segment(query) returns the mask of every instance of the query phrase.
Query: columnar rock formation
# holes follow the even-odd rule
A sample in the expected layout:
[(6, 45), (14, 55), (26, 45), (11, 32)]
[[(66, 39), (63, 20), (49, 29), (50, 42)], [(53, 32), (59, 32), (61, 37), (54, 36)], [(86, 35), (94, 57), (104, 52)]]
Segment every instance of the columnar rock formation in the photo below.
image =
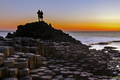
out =
[(81, 42), (76, 40), (70, 36), (68, 36), (70, 35), (63, 32), (60, 30), (54, 29), (51, 25), (50, 23), (49, 26), (46, 22), (42, 21), (39, 22), (28, 23), (25, 25), (19, 25), (17, 28), (16, 32), (13, 33), (15, 34), (11, 34), (9, 33), (6, 37), (6, 38), (15, 37), (27, 37), (38, 38), (45, 41), (46, 40), (60, 42), (70, 42), (78, 44), (81, 44)]
[(113, 56), (120, 56), (119, 52), (115, 51), (108, 47), (100, 51), (94, 50), (89, 50), (87, 46), (82, 44), (81, 42), (76, 40), (68, 35), (59, 30), (57, 30), (51, 27), (51, 26), (44, 22), (37, 22), (35, 23), (31, 23), (24, 25), (18, 26), (18, 30), (13, 34), (8, 34), (6, 38), (0, 37), (0, 80), (51, 80), (97, 80), (106, 79), (104, 80), (111, 78), (108, 76), (117, 76), (119, 72), (119, 69), (115, 66), (119, 67), (118, 63), (115, 59), (115, 61), (111, 61)]

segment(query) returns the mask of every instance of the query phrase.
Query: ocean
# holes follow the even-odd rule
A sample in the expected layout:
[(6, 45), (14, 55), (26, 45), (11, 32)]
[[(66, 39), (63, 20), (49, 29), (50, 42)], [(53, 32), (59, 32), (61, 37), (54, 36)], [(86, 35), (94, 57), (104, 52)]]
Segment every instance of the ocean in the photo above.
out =
[(7, 35), (7, 33), (10, 33), (8, 32), (13, 33), (13, 31), (0, 31), (0, 36), (3, 36), (5, 38)]
[(81, 41), (82, 43), (87, 45), (101, 42), (107, 42), (116, 40), (120, 40), (120, 31), (65, 31), (65, 33), (67, 33), (74, 38)]
[(116, 47), (115, 51), (116, 50), (120, 52), (120, 42), (114, 42), (104, 45), (99, 45), (95, 43), (104, 42), (119, 41), (120, 41), (120, 31), (108, 31), (110, 32), (104, 31), (100, 31), (96, 32), (98, 31), (94, 32), (86, 31), (85, 32), (81, 31), (65, 31), (65, 33), (67, 33), (74, 38), (81, 41), (82, 43), (87, 45), (94, 44), (90, 46), (92, 47), (88, 48), (91, 49), (101, 50), (105, 47), (107, 46), (108, 47)]

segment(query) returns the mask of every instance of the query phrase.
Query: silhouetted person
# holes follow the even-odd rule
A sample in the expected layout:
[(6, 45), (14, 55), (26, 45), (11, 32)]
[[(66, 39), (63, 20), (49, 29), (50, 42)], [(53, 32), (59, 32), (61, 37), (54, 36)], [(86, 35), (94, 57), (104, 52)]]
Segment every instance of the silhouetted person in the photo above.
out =
[(43, 13), (41, 9), (40, 16), (42, 22), (43, 20)]
[(38, 9), (37, 15), (38, 13), (38, 21), (42, 20), (41, 21), (44, 19), (43, 18), (43, 12), (39, 10)]
[(40, 11), (39, 9), (37, 13), (38, 15), (38, 21), (40, 21)]

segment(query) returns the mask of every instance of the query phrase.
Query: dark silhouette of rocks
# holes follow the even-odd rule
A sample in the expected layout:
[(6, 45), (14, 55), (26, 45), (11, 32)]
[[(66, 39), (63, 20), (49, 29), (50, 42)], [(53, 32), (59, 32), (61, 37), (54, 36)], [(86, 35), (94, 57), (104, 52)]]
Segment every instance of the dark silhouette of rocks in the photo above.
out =
[(9, 34), (5, 37), (7, 38), (20, 37), (25, 37), (40, 38), (41, 40), (45, 40), (46, 42), (46, 40), (58, 42), (63, 42), (61, 41), (66, 42), (71, 42), (77, 44), (81, 44), (81, 42), (76, 40), (70, 36), (68, 35), (70, 34), (67, 34), (60, 30), (54, 29), (51, 25), (50, 23), (49, 26), (46, 22), (42, 21), (38, 22), (28, 23), (24, 25), (21, 25), (17, 26), (17, 28), (16, 32), (12, 33), (14, 34), (8, 33)]
[(88, 47), (87, 46), (82, 44), (81, 42), (76, 40), (67, 34), (63, 32), (60, 30), (54, 29), (49, 23), (49, 25), (43, 21), (39, 21), (41, 22), (28, 23), (24, 25), (21, 25), (17, 27), (18, 29), (13, 34), (9, 33), (6, 37), (7, 38), (0, 37), (0, 80), (104, 80), (102, 79), (107, 80), (111, 79), (111, 77), (119, 76), (119, 70), (120, 64), (119, 66), (120, 53), (114, 50), (113, 51), (114, 47), (104, 47), (104, 49), (100, 50), (92, 49), (88, 49)]
[[(114, 50), (113, 51), (114, 47), (105, 47), (102, 50), (90, 49), (85, 45), (73, 38), (67, 34), (60, 30), (54, 29), (51, 24), (48, 25), (47, 23), (43, 21), (39, 21), (39, 22), (28, 23), (24, 25), (21, 25), (17, 26), (17, 30), (12, 34), (10, 33), (5, 37), (7, 38), (0, 37), (0, 79), (7, 80), (58, 80), (99, 80), (103, 79), (107, 80), (112, 78), (108, 77), (110, 76), (114, 77), (119, 75), (119, 61), (120, 53)], [(107, 44), (104, 42), (102, 42), (97, 44), (102, 45)]]

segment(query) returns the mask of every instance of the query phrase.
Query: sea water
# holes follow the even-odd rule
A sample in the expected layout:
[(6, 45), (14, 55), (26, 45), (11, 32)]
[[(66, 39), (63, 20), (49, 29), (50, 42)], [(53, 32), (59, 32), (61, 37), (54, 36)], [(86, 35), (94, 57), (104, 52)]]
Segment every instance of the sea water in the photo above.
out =
[(120, 42), (114, 42), (104, 45), (99, 45), (95, 43), (104, 42), (119, 41), (120, 41), (120, 32), (118, 31), (108, 31), (110, 32), (104, 31), (95, 31), (97, 32), (93, 31), (94, 32), (87, 31), (83, 32), (85, 31), (65, 31), (65, 33), (67, 33), (74, 38), (81, 41), (82, 43), (88, 45), (93, 44), (95, 45), (91, 45), (90, 49), (93, 49), (100, 50), (107, 46), (114, 47), (116, 47), (116, 49), (114, 49), (120, 51)]
[(8, 32), (13, 33), (13, 31), (2, 31), (1, 29), (0, 33), (0, 37), (1, 36), (5, 38), (7, 35), (7, 33), (10, 33)]
[(107, 42), (112, 41), (120, 40), (120, 32), (118, 31), (65, 31), (65, 33), (67, 33), (74, 38), (81, 41), (82, 43), (87, 45), (95, 43), (103, 42)]

